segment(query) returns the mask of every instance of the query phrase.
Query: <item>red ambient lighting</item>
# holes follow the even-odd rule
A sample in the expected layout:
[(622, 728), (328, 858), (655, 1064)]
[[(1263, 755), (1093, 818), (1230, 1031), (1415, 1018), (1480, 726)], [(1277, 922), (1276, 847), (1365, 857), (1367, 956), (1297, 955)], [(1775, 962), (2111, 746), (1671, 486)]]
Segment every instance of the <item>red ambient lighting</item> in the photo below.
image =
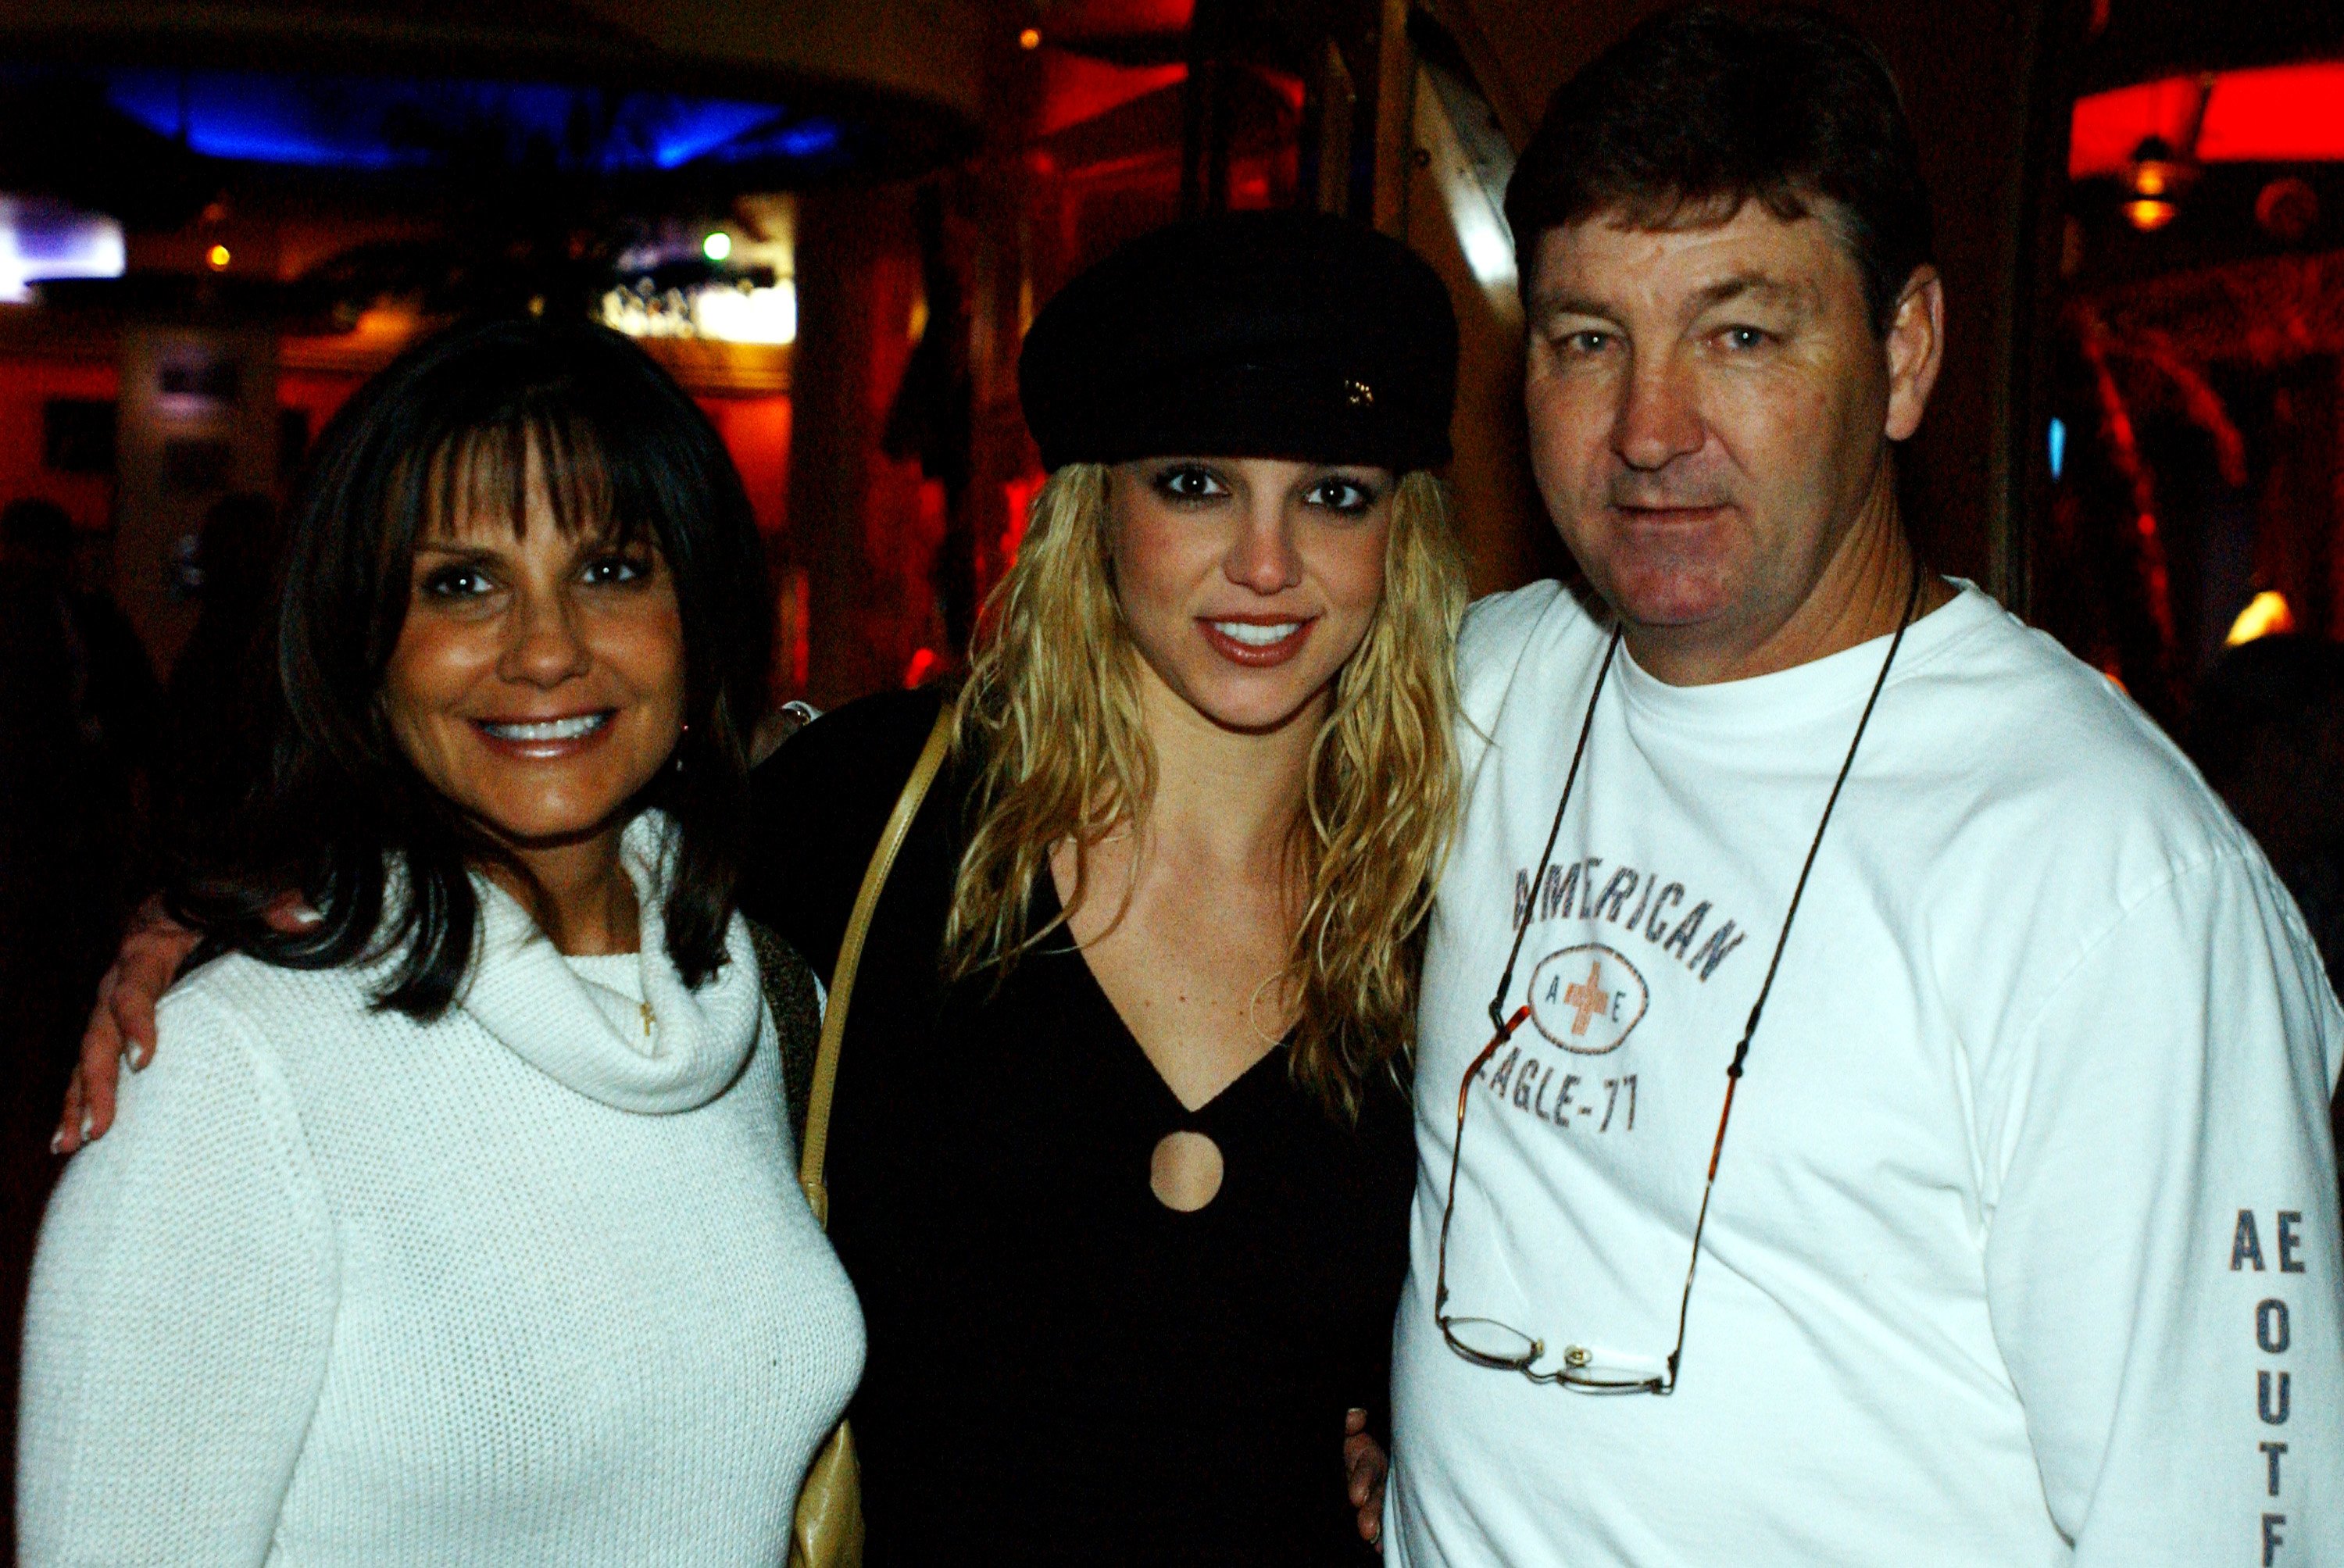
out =
[[(2344, 62), (2324, 62), (2216, 73), (2195, 149), (2198, 162), (2291, 162), (2344, 160)], [(2198, 76), (2178, 76), (2085, 96), (2076, 102), (2072, 120), (2069, 172), (2072, 178), (2126, 175), (2137, 147), (2152, 135), (2177, 147), (2186, 137), (2202, 89)]]
[(1036, 129), (1036, 135), (1046, 137), (1105, 114), (1139, 97), (1184, 82), (1187, 68), (1177, 62), (1156, 66), (1125, 66), (1056, 51), (1044, 57), (1043, 103)]

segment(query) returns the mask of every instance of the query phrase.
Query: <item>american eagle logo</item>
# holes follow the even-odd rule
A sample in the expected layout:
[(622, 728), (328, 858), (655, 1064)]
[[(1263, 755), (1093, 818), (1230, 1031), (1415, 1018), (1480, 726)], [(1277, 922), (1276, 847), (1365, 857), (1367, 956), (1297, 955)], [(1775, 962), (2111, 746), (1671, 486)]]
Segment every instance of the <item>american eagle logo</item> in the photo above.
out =
[(1590, 944), (1566, 948), (1545, 956), (1532, 972), (1529, 996), (1533, 1024), (1546, 1039), (1576, 1054), (1596, 1056), (1608, 1054), (1622, 1047), (1649, 1007), (1649, 992), (1643, 978), (1626, 958), (1607, 946)]

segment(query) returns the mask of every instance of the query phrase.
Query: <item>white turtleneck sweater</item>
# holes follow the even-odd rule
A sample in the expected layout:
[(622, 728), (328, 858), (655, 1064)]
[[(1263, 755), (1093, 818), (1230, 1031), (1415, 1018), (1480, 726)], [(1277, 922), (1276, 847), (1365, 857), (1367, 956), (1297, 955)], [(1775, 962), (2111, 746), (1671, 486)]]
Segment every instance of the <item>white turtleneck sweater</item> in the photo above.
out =
[(237, 956), (207, 966), (163, 1000), (155, 1063), (125, 1085), (120, 1125), (68, 1167), (44, 1224), (28, 1305), (19, 1442), (19, 1536), (25, 1563), (530, 1564), (780, 1563), (802, 1475), (858, 1379), (864, 1334), (853, 1291), (796, 1187), (775, 1046), (745, 931), (736, 918), (722, 973), (692, 992), (663, 956), (655, 818), (629, 829), (625, 859), (642, 895), (642, 955), (564, 960), (504, 895), (484, 890), (482, 953), (459, 1006), (432, 1026), (368, 1008), (365, 973), (287, 971)]

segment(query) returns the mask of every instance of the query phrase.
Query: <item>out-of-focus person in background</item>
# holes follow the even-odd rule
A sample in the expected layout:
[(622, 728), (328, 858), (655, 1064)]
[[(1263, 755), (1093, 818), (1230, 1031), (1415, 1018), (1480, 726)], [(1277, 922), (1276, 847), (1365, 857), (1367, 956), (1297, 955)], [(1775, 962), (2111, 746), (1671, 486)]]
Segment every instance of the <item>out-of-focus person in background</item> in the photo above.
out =
[[(243, 814), (234, 848), (177, 883), (169, 905), (207, 944), (159, 1010), (160, 1052), (124, 1097), (122, 1125), (65, 1172), (44, 1227), (27, 1313), (17, 1461), (23, 1563), (415, 1562), (562, 1565), (780, 1562), (803, 1472), (856, 1382), (863, 1335), (853, 1292), (793, 1178), (776, 1027), (733, 893), (746, 845), (748, 737), (762, 706), (771, 631), (758, 538), (743, 489), (707, 418), (635, 345), (599, 327), (512, 320), (461, 326), (406, 353), (337, 416), (298, 507), (278, 632), (268, 785)], [(280, 905), (292, 888), (315, 916), (288, 929)]]
[(2344, 647), (2317, 635), (2285, 633), (2258, 638), (2226, 651), (2201, 684), (2194, 703), (2187, 748), (2203, 774), (2262, 847), (2295, 897), (2321, 951), (2332, 984), (2344, 990)]
[(26, 1128), (46, 1118), (36, 1108), (64, 1083), (76, 1011), (120, 929), (141, 779), (159, 703), (157, 683), (141, 644), (110, 598), (75, 581), (76, 527), (64, 509), (46, 500), (22, 499), (0, 510), (0, 995), (9, 998), (13, 1041), (37, 1059), (19, 1063), (10, 1091), (35, 1114)]
[[(2309, 634), (2284, 633), (2261, 637), (2226, 651), (2201, 684), (2193, 705), (2187, 748), (2202, 773), (2258, 843), (2297, 902), (2322, 956), (2331, 986), (2344, 993), (2344, 645)], [(2344, 1147), (2344, 1093), (2331, 1106), (2339, 1145)]]
[[(0, 509), (0, 1014), (6, 1017), (7, 1072), (0, 1077), (0, 1336), (14, 1343), (35, 1228), (54, 1173), (42, 1150), (55, 1099), (66, 1082), (89, 988), (104, 968), (124, 915), (141, 759), (153, 717), (157, 686), (144, 651), (110, 600), (75, 582), (76, 527), (64, 509), (45, 500), (22, 499)], [(16, 1366), (12, 1357), (0, 1369), (0, 1397), (12, 1402)]]
[(267, 497), (235, 493), (215, 503), (205, 517), (197, 558), (202, 575), (197, 619), (170, 673), (153, 761), (155, 835), (165, 863), (199, 857), (218, 840), (237, 807), (264, 772), (267, 743), (260, 721), (267, 683), (271, 677), (265, 647), (281, 541), (274, 507)]

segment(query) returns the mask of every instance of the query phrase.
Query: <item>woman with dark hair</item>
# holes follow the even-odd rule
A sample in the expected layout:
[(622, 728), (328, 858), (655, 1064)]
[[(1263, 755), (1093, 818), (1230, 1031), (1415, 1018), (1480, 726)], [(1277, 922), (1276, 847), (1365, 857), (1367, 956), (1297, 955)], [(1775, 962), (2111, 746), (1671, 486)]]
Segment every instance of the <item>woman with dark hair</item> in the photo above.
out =
[(153, 744), (151, 839), (162, 865), (189, 866), (213, 852), (265, 766), (268, 740), (261, 728), (267, 709), (260, 683), (268, 673), (257, 657), (273, 620), (280, 545), (275, 504), (266, 496), (242, 492), (223, 497), (205, 513), (196, 561), (201, 573), (197, 620), (171, 667)]
[[(205, 939), (196, 969), (161, 1003), (157, 1064), (126, 1090), (122, 1127), (66, 1172), (45, 1226), (28, 1311), (17, 1496), (25, 1561), (775, 1562), (784, 1551), (799, 1479), (855, 1382), (863, 1344), (855, 1300), (792, 1177), (775, 1031), (732, 893), (744, 849), (748, 736), (761, 707), (770, 615), (757, 538), (736, 477), (706, 419), (638, 349), (600, 328), (499, 320), (454, 329), (403, 355), (335, 420), (298, 505), (276, 643), (276, 737), (268, 785), (225, 861), (172, 890), (171, 910)], [(316, 917), (289, 932), (269, 912), (297, 888)]]

